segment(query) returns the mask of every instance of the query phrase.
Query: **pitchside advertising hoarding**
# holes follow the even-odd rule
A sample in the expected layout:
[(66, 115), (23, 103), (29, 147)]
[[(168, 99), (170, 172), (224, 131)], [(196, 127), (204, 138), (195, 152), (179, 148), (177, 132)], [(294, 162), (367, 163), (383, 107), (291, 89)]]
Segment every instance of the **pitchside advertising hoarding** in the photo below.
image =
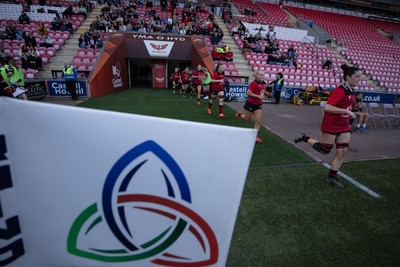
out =
[(25, 89), (29, 90), (26, 93), (28, 97), (29, 98), (33, 98), (44, 97), (48, 95), (46, 87), (46, 83), (43, 79), (43, 81), (26, 81), (25, 84)]
[[(47, 86), (50, 97), (51, 96), (71, 97), (70, 93), (66, 90), (66, 84), (64, 80), (48, 80), (47, 82)], [(86, 86), (86, 81), (84, 80), (80, 80), (76, 81), (76, 91), (78, 96), (80, 96), (84, 97), (88, 96)]]
[[(373, 102), (383, 104), (387, 104), (385, 103), (392, 104), (396, 102), (396, 101), (400, 101), (397, 95), (388, 93), (368, 92), (363, 92), (363, 101), (366, 103)], [(239, 99), (247, 99), (247, 93), (248, 85), (229, 85), (230, 91), (226, 93), (226, 96)], [(281, 93), (281, 99), (286, 100), (291, 100), (293, 96), (297, 95), (301, 92), (302, 88), (295, 88), (289, 87), (283, 89)]]
[[(2, 98), (0, 102), (0, 188), (0, 221), (2, 228), (0, 235), (0, 266), (36, 267), (41, 266), (205, 266), (225, 266), (232, 234), (247, 171), (255, 142), (256, 131), (252, 129), (238, 128), (79, 108)], [(212, 144), (207, 140), (213, 140), (219, 144), (218, 149)], [(176, 132), (185, 133), (177, 141)], [(192, 144), (193, 150), (180, 144)], [(196, 162), (201, 157), (203, 165)], [(224, 151), (223, 162), (220, 151)], [(43, 168), (44, 157), (47, 164)], [(26, 131), (31, 134), (26, 138)]]

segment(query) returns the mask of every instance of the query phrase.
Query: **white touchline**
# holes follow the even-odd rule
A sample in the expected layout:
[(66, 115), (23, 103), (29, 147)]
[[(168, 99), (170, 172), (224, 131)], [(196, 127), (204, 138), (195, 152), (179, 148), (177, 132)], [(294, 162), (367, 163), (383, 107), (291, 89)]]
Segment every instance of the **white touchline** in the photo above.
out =
[[(381, 195), (378, 194), (367, 187), (361, 184), (347, 175), (340, 171), (338, 171), (338, 174), (351, 183), (360, 189), (364, 191), (372, 196), (376, 198), (381, 198)], [(330, 169), (331, 165), (327, 163), (323, 163), (323, 165), (329, 169)]]

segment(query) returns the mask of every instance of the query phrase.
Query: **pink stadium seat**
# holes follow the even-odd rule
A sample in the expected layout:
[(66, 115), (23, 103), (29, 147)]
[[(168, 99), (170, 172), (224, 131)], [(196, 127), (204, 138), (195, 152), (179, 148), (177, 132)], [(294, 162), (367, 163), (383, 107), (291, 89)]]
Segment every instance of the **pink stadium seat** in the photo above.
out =
[(73, 63), (76, 64), (80, 64), (82, 61), (80, 57), (74, 57), (73, 59)]
[(77, 68), (77, 70), (81, 71), (85, 71), (86, 69), (86, 65), (78, 65)]

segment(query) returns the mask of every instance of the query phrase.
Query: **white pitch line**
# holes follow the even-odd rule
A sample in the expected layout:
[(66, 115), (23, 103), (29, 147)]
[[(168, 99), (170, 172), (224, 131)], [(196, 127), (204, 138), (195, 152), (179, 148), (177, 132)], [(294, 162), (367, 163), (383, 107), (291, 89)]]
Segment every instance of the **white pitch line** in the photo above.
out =
[[(372, 196), (376, 198), (381, 198), (381, 195), (373, 191), (367, 187), (361, 184), (355, 180), (353, 179), (349, 176), (340, 171), (338, 171), (338, 174), (351, 183), (360, 189), (364, 191)], [(323, 163), (323, 165), (329, 169), (331, 168), (331, 165), (327, 163)]]

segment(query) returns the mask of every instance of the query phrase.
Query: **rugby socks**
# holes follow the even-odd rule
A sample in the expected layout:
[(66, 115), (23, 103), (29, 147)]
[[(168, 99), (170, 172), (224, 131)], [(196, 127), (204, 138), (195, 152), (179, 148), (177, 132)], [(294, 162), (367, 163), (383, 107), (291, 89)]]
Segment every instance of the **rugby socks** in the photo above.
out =
[(308, 135), (304, 135), (303, 137), (303, 141), (307, 143), (310, 138)]
[(219, 113), (223, 113), (223, 105), (219, 105)]
[(330, 169), (328, 177), (331, 178), (336, 178), (337, 172), (339, 172), (331, 169)]
[(213, 104), (209, 102), (208, 104), (208, 108), (211, 109), (212, 105)]

